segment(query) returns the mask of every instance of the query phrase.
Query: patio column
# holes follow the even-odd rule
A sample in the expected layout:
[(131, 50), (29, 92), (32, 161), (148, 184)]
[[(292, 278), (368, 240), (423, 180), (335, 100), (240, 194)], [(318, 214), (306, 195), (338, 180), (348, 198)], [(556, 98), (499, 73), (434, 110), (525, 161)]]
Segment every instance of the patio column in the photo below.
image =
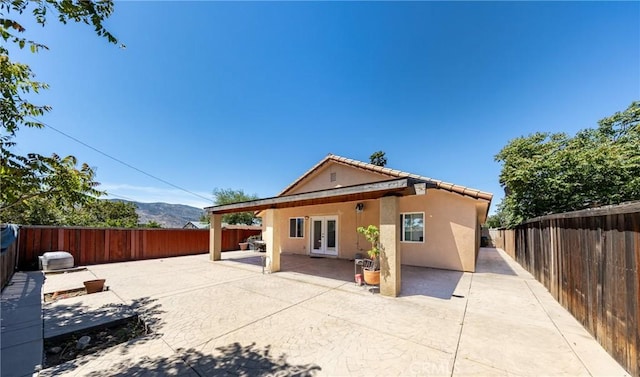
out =
[(264, 226), (264, 231), (263, 238), (266, 244), (266, 250), (269, 266), (269, 272), (275, 272), (280, 271), (280, 229), (278, 221), (278, 212), (274, 209), (267, 209), (263, 218)]
[(211, 261), (216, 261), (221, 260), (221, 241), (222, 235), (221, 231), (222, 221), (222, 215), (218, 214), (210, 214), (210, 234), (209, 255)]
[(401, 287), (401, 252), (398, 234), (399, 234), (398, 224), (399, 220), (398, 205), (398, 198), (394, 196), (380, 198), (380, 242), (381, 246), (380, 261), (381, 266), (380, 283), (380, 292), (382, 295), (395, 297), (399, 295)]

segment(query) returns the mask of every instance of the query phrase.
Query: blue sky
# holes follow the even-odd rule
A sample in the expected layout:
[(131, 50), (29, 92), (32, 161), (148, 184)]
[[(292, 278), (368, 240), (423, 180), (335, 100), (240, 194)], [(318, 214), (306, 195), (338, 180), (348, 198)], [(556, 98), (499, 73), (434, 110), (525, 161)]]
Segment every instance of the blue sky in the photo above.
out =
[[(87, 25), (62, 25), (52, 22), (44, 28), (26, 22), (26, 37), (48, 44), (50, 50), (34, 55), (24, 51), (12, 51), (13, 57), (31, 65), (38, 78), (52, 87), (34, 100), (53, 106), (53, 111), (41, 119), (48, 124), (147, 173), (208, 198), (214, 188), (234, 188), (263, 197), (273, 196), (329, 153), (365, 161), (373, 151), (385, 150), (390, 167), (494, 193), (492, 213), (504, 194), (498, 180), (500, 165), (493, 158), (510, 139), (538, 131), (575, 133), (579, 129), (597, 126), (597, 120), (624, 109), (640, 96), (640, 2), (574, 2), (403, 2), (117, 2), (115, 12), (106, 25), (127, 47), (121, 49), (96, 36)], [(212, 204), (122, 165), (49, 129), (37, 130), (21, 129), (17, 139), (19, 152), (71, 154), (95, 167), (101, 187), (116, 196), (146, 202), (161, 201), (201, 206)]]

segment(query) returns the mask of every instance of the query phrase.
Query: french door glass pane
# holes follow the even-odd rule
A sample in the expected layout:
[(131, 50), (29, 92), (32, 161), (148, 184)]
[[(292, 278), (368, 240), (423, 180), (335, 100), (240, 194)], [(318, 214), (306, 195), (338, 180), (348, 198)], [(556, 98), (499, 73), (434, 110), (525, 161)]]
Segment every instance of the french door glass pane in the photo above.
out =
[(322, 221), (317, 220), (313, 220), (313, 249), (320, 249), (322, 246), (321, 240), (322, 232)]
[(336, 244), (336, 221), (334, 220), (328, 220), (327, 223), (327, 247), (330, 248), (335, 248)]

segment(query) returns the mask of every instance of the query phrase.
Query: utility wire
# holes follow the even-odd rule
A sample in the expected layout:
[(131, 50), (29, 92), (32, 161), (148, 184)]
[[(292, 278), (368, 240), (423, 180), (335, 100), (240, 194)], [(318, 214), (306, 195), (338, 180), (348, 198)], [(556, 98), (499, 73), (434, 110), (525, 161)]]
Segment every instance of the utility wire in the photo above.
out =
[(27, 116), (37, 122), (66, 137), (96, 152), (121, 164), (158, 181), (182, 191), (207, 201), (211, 201), (211, 199), (198, 194), (176, 185), (161, 178), (157, 177), (131, 165), (100, 150), (70, 135), (32, 116)]
[(106, 191), (106, 196), (112, 196), (116, 198), (122, 199), (133, 202), (136, 202), (136, 200), (128, 197), (115, 194), (107, 192)]

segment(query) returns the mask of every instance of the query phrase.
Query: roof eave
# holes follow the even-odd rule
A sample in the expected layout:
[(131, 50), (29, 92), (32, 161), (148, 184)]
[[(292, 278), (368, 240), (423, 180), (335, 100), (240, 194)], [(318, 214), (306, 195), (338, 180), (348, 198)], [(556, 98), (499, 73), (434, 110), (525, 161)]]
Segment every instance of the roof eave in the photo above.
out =
[(334, 203), (360, 200), (377, 199), (387, 195), (396, 195), (401, 196), (415, 194), (415, 190), (414, 185), (419, 181), (409, 178), (401, 178), (391, 180), (329, 189), (310, 192), (274, 197), (225, 205), (206, 207), (205, 210), (209, 213), (222, 214), (229, 213), (253, 211), (260, 211), (266, 209), (288, 208), (309, 205)]

